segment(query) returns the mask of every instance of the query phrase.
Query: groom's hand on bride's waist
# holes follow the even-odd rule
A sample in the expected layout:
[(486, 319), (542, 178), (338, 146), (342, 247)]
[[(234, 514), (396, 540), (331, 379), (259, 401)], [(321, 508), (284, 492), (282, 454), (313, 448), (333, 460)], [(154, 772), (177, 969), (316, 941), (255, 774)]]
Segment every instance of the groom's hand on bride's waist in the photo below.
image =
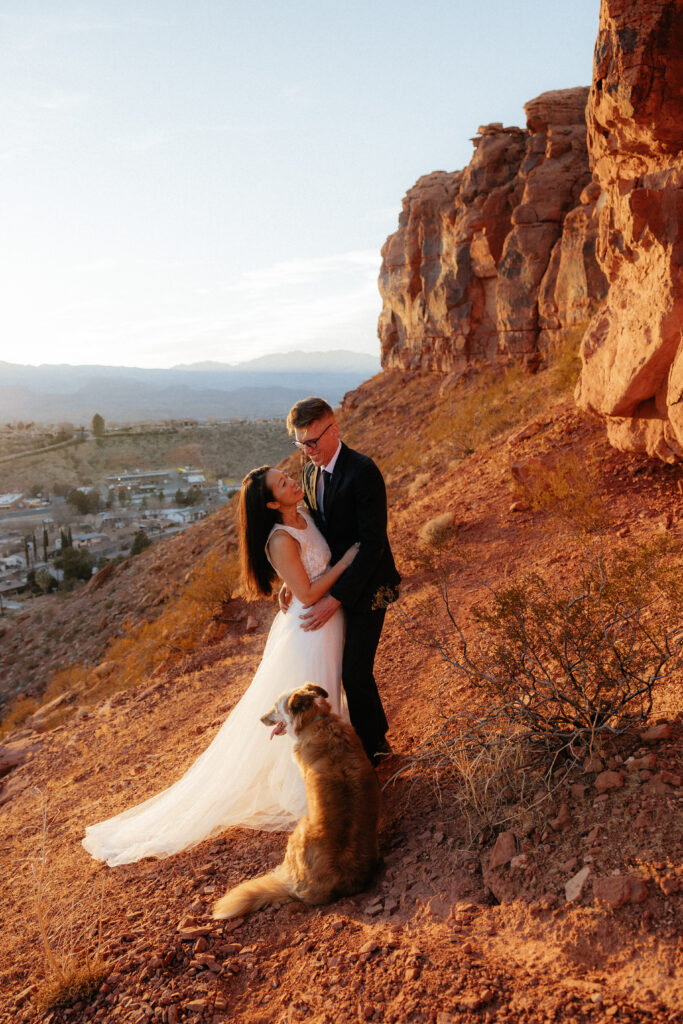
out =
[(280, 610), (283, 614), (287, 612), (291, 603), (292, 598), (292, 594), (287, 585), (283, 583), (278, 593), (278, 601)]
[(340, 606), (340, 602), (329, 593), (318, 600), (315, 604), (308, 606), (304, 614), (300, 616), (302, 623), (302, 630), (307, 631), (316, 630), (320, 628), (327, 622)]

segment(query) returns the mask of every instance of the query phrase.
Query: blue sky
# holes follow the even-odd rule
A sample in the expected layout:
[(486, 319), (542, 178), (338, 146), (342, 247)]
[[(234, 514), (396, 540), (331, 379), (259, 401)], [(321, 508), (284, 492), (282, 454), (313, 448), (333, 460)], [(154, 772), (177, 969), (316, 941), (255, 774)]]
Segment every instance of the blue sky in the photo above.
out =
[(494, 121), (524, 126), (523, 104), (545, 90), (589, 84), (599, 10), (599, 0), (439, 2), (304, 0), (126, 0), (67, 3), (0, 0), (0, 213), (3, 243), (0, 252), (0, 359), (29, 363), (54, 362), (157, 366), (211, 359), (234, 363), (269, 352), (342, 348), (378, 354), (376, 324), (381, 304), (376, 285), (381, 245), (395, 229), (403, 195), (421, 175), (437, 169), (455, 170), (469, 163), (476, 126)]

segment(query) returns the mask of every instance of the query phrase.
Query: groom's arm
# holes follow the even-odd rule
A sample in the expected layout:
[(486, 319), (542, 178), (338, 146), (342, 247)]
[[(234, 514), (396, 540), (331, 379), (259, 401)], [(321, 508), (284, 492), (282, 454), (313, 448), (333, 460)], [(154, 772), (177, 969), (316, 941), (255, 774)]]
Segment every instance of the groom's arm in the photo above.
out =
[(370, 459), (360, 466), (353, 479), (353, 500), (355, 508), (355, 536), (361, 546), (355, 560), (330, 590), (330, 595), (347, 607), (353, 606), (366, 588), (369, 581), (381, 561), (387, 541), (387, 508), (386, 489), (380, 470)]
[(350, 608), (365, 590), (372, 575), (379, 564), (386, 546), (387, 508), (386, 489), (382, 475), (373, 461), (369, 460), (360, 465), (353, 476), (351, 498), (354, 509), (349, 511), (349, 516), (354, 518), (355, 526), (353, 536), (361, 546), (351, 564), (326, 595), (317, 601), (301, 617), (303, 631), (316, 630), (325, 625), (341, 603)]
[(318, 629), (331, 617), (341, 604), (350, 607), (358, 600), (382, 557), (387, 541), (387, 502), (384, 481), (378, 467), (370, 460), (366, 460), (358, 467), (353, 477), (350, 504), (355, 507), (349, 510), (349, 516), (354, 519), (353, 537), (360, 543), (360, 548), (352, 564), (332, 587), (329, 592), (302, 615), (302, 629), (306, 631)]

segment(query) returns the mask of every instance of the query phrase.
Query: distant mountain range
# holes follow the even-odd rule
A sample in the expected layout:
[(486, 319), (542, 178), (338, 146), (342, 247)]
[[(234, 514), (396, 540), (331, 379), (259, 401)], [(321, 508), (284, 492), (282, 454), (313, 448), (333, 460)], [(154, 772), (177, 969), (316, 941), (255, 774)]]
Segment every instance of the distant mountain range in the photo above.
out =
[(338, 404), (345, 393), (380, 371), (379, 357), (336, 349), (330, 352), (292, 352), (267, 356), (237, 364), (203, 362), (162, 369), (92, 365), (43, 364), (37, 367), (0, 361), (0, 422), (19, 420), (51, 423), (65, 421), (87, 425), (97, 412), (107, 421), (128, 422), (150, 419), (192, 417), (201, 420), (211, 417), (259, 418), (284, 416), (297, 399), (313, 394), (322, 395), (333, 405)]

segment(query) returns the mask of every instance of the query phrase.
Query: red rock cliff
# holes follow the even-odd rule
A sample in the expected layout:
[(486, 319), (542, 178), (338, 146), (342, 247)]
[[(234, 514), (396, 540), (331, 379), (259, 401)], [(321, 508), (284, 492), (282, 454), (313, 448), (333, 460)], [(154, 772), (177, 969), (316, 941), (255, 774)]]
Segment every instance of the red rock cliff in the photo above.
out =
[(612, 444), (625, 450), (644, 451), (670, 462), (683, 457), (683, 347), (680, 342), (683, 311), (683, 6), (679, 0), (602, 0), (599, 30), (587, 116), (589, 150), (596, 180), (602, 191), (598, 204), (599, 218), (598, 259), (609, 283), (609, 292), (592, 321), (582, 344), (583, 368), (577, 392), (578, 405), (604, 416)]
[(586, 325), (605, 290), (605, 280), (593, 256), (598, 224), (594, 207), (601, 190), (592, 184), (586, 145), (585, 107), (589, 89), (580, 88), (547, 92), (526, 105), (527, 130), (494, 124), (480, 128), (471, 162), (466, 169), (453, 173), (438, 171), (421, 178), (405, 197), (397, 231), (385, 242), (379, 286), (384, 302), (379, 324), (383, 366), (453, 371), (464, 368), (469, 361), (507, 354), (533, 362), (541, 349), (553, 344), (567, 327)]

